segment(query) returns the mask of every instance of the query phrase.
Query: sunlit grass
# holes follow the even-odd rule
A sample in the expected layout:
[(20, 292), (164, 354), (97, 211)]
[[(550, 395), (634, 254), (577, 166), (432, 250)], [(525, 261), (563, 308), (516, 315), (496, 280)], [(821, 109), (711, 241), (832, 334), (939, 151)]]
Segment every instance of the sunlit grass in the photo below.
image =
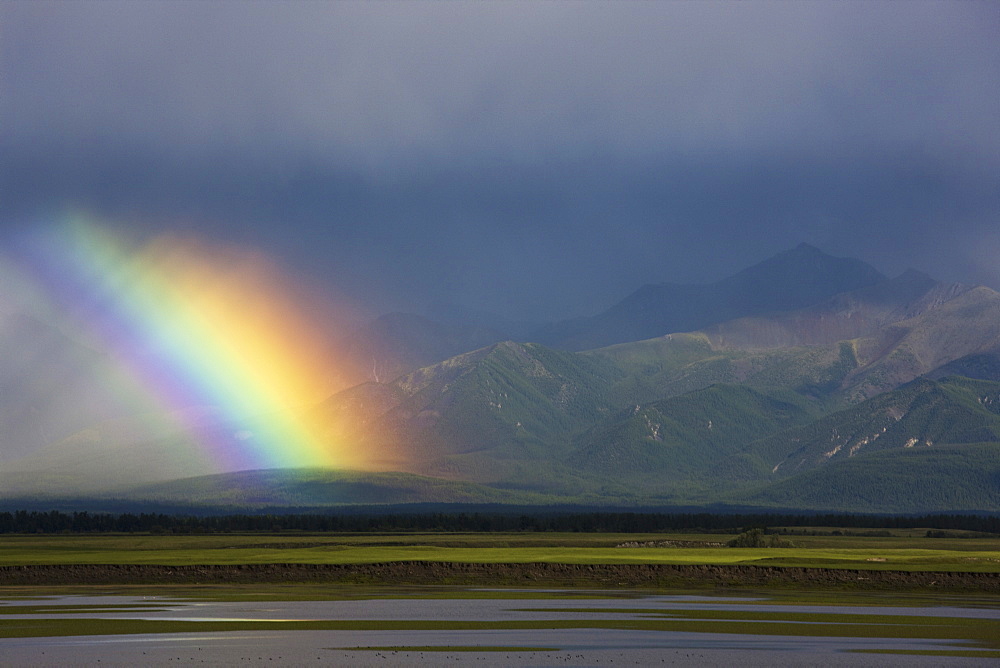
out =
[(794, 537), (795, 548), (660, 547), (614, 547), (627, 542), (657, 542), (679, 540), (706, 543), (727, 541), (732, 535), (682, 534), (577, 534), (540, 533), (532, 534), (232, 535), (177, 536), (173, 535), (118, 535), (4, 536), (0, 541), (0, 566), (77, 564), (146, 565), (340, 564), (344, 565), (415, 561), (490, 564), (508, 563), (734, 565), (922, 571), (1000, 572), (1000, 539), (942, 540), (919, 537)]
[[(157, 608), (177, 602), (255, 602), (278, 601), (334, 601), (394, 599), (511, 600), (629, 599), (641, 596), (644, 592), (632, 590), (553, 589), (479, 588), (444, 585), (340, 584), (335, 583), (309, 584), (296, 583), (286, 584), (263, 583), (259, 584), (192, 585), (188, 584), (72, 585), (27, 586), (0, 587), (0, 614), (21, 614), (32, 606), (21, 602), (32, 601), (35, 608), (49, 610), (53, 607), (45, 602), (51, 597), (78, 596), (129, 596), (149, 599), (150, 603), (118, 605)], [(18, 601), (17, 606), (3, 606), (3, 601)], [(59, 606), (63, 609), (73, 606)]]

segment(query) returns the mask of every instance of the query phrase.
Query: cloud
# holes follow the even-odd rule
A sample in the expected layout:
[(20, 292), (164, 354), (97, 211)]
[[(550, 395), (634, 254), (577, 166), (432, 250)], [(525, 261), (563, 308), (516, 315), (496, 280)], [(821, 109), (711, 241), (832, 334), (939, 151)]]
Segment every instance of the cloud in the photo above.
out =
[(595, 146), (611, 151), (642, 151), (664, 143), (698, 151), (794, 142), (821, 146), (849, 138), (911, 141), (935, 127), (945, 136), (925, 141), (953, 141), (995, 120), (997, 90), (982, 90), (997, 66), (996, 11), (977, 3), (786, 3), (117, 3), (39, 3), (5, 5), (4, 73), (14, 96), (3, 113), (8, 132), (39, 138), (61, 130), (74, 139), (100, 131), (132, 141), (170, 144), (190, 150), (205, 143), (233, 150), (258, 142), (341, 152), (350, 160), (379, 160), (427, 152), (451, 158), (475, 151), (548, 154)]
[(803, 240), (893, 266), (934, 262), (943, 268), (968, 261), (967, 243), (938, 243), (948, 235), (971, 237), (996, 221), (1000, 144), (1000, 18), (993, 4), (973, 2), (843, 3), (838, 2), (486, 3), (477, 2), (73, 3), (40, 2), (0, 4), (0, 146), (8, 157), (0, 168), (0, 218), (10, 226), (40, 208), (66, 202), (141, 221), (186, 221), (220, 237), (275, 246), (296, 262), (368, 291), (387, 308), (440, 298), (503, 303), (535, 300), (534, 313), (594, 308), (645, 281), (712, 279)]

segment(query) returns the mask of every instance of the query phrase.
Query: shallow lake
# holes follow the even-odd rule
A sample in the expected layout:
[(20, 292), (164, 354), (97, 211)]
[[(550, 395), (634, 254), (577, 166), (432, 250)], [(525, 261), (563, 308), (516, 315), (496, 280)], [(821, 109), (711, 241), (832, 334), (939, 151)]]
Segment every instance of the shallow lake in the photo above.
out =
[(707, 595), (647, 593), (419, 588), (325, 592), (321, 588), (290, 590), (298, 592), (219, 587), (197, 593), (185, 588), (182, 595), (160, 587), (151, 594), (103, 594), (30, 596), (26, 589), (0, 593), (0, 663), (7, 665), (58, 666), (75, 665), (171, 665), (197, 663), (208, 665), (426, 665), (465, 664), (481, 666), (702, 665), (770, 666), (774, 665), (881, 666), (995, 665), (1000, 657), (1000, 599), (986, 597), (880, 598), (855, 594)]

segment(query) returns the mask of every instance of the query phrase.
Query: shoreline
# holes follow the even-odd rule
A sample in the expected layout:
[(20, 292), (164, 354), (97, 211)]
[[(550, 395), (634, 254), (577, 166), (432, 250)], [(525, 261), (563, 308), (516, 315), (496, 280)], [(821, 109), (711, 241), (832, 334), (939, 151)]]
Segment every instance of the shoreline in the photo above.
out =
[(1000, 593), (1000, 572), (976, 572), (871, 570), (737, 565), (594, 564), (524, 563), (477, 563), (406, 561), (364, 564), (305, 564), (185, 565), (181, 566), (96, 564), (22, 565), (0, 567), (0, 586), (49, 585), (214, 584), (274, 584), (279, 583), (504, 586), (524, 586), (553, 585), (570, 587), (637, 588), (768, 587), (797, 587), (868, 590), (975, 591), (981, 593)]

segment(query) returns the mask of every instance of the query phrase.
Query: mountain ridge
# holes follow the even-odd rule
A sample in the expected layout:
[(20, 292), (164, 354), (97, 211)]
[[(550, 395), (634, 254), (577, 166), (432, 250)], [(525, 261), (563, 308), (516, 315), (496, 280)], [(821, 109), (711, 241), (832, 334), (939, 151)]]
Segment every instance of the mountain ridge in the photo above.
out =
[[(915, 445), (929, 440), (937, 447), (970, 447), (970, 465), (990, 465), (993, 444), (1000, 448), (1000, 417), (982, 402), (1000, 391), (1000, 296), (989, 288), (940, 283), (913, 269), (889, 280), (862, 262), (833, 258), (810, 246), (803, 245), (715, 284), (715, 295), (744, 296), (803, 264), (815, 279), (775, 295), (756, 295), (749, 305), (725, 304), (715, 309), (772, 309), (684, 331), (582, 351), (570, 351), (533, 342), (495, 341), (392, 377), (377, 361), (369, 379), (332, 396), (310, 409), (330, 431), (324, 437), (371, 453), (367, 483), (327, 476), (324, 485), (274, 473), (230, 478), (229, 500), (239, 500), (236, 480), (254, 481), (260, 497), (308, 505), (350, 503), (348, 490), (370, 501), (381, 493), (400, 502), (452, 499), (489, 501), (543, 499), (545, 503), (647, 504), (725, 502), (767, 505), (796, 493), (808, 498), (807, 481), (815, 485), (825, 470), (848, 486), (850, 476), (873, 481), (856, 462), (878, 459), (900, 480), (906, 480), (905, 461), (926, 472), (931, 456), (910, 457)], [(165, 455), (190, 445), (183, 433), (164, 427), (134, 438), (127, 423), (109, 423), (78, 431), (43, 453), (0, 468), (0, 490), (23, 490), (33, 476), (50, 481), (48, 489), (72, 490), (72, 469), (118, 468), (139, 481), (152, 461), (160, 479), (133, 489), (133, 494), (153, 494), (156, 489), (198, 489), (202, 483), (172, 483), (169, 476), (191, 480), (193, 458), (173, 465)], [(472, 339), (445, 339), (452, 330), (416, 316), (392, 313), (381, 321), (388, 338), (370, 341), (366, 354), (410, 340), (412, 355), (440, 356)], [(989, 491), (965, 486), (962, 498), (980, 499), (985, 509), (993, 502)], [(213, 424), (207, 414), (202, 426), (235, 435), (240, 425)], [(895, 508), (906, 495), (889, 496), (865, 493)], [(846, 279), (859, 287), (827, 294), (850, 271)], [(948, 459), (949, 472), (962, 470), (959, 451)], [(810, 302), (792, 310), (774, 310), (796, 300)], [(264, 481), (296, 487), (268, 492)], [(841, 508), (868, 507), (844, 497)], [(981, 380), (955, 379), (954, 373), (980, 375)], [(831, 446), (834, 430), (844, 438)], [(501, 335), (490, 330), (483, 341)]]
[(859, 260), (833, 257), (808, 244), (803, 243), (714, 283), (705, 285), (647, 284), (603, 312), (589, 318), (578, 318), (549, 326), (536, 332), (534, 338), (547, 345), (573, 350), (592, 349), (629, 341), (641, 340), (676, 332), (699, 330), (716, 323), (747, 316), (803, 308), (839, 293), (854, 290), (886, 280), (885, 276), (869, 265)]

